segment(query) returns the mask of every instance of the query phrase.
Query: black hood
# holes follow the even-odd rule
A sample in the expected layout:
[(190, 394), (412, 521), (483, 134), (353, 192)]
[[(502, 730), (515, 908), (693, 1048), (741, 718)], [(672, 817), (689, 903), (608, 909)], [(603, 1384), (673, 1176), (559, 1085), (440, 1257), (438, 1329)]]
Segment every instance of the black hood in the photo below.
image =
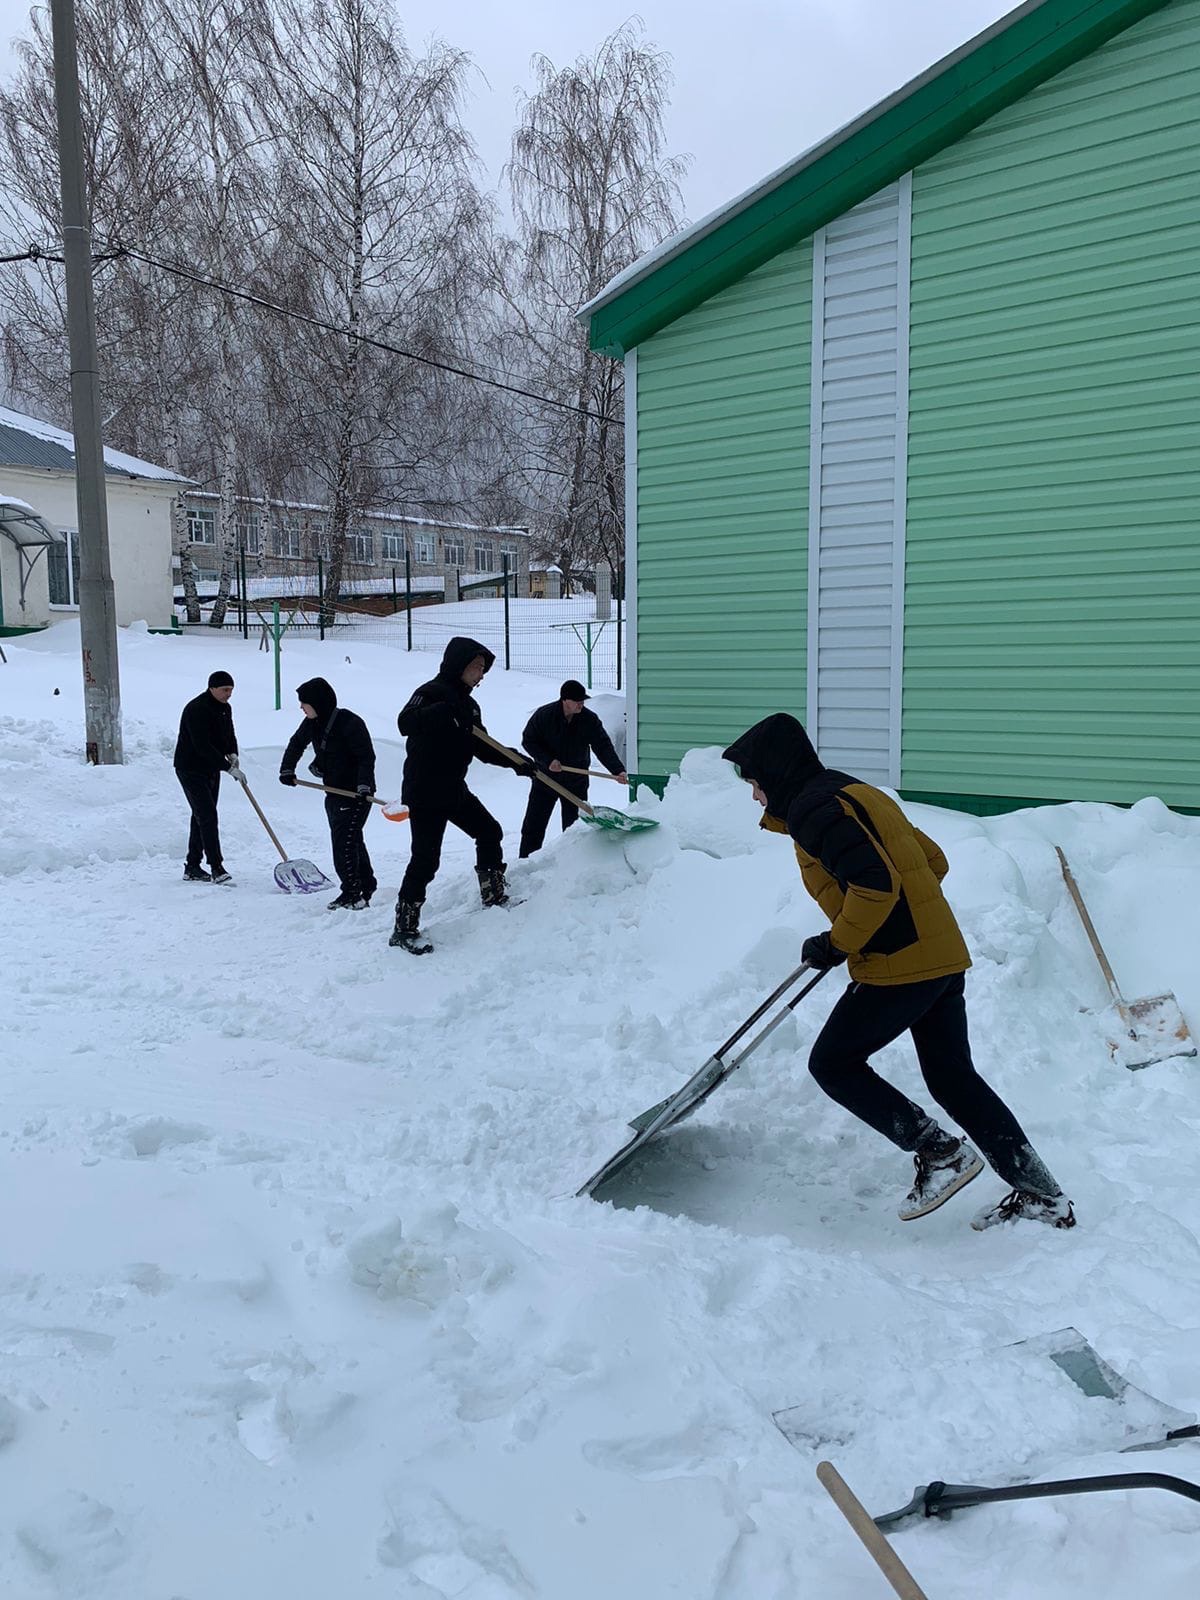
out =
[(490, 669), (495, 659), (494, 653), (477, 641), (465, 636), (457, 636), (448, 641), (438, 673), (438, 677), (461, 684), (461, 674), (469, 663), (478, 656), (483, 656), (485, 663), (485, 671)]
[(332, 715), (337, 706), (336, 694), (332, 686), (322, 678), (318, 677), (300, 684), (297, 690), (298, 699), (301, 703), (311, 705), (317, 713), (317, 723), (323, 727)]
[(767, 810), (773, 816), (785, 820), (791, 804), (806, 782), (824, 769), (802, 724), (790, 714), (776, 713), (755, 724), (723, 752), (723, 758), (733, 763), (743, 778), (756, 781), (767, 797)]

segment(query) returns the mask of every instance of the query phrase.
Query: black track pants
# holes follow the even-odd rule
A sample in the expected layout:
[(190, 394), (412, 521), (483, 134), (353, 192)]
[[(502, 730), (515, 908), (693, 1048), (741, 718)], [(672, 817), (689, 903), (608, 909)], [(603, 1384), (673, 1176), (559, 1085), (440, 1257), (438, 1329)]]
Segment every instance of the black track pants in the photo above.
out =
[[(564, 831), (577, 821), (579, 808), (558, 796), (544, 784), (534, 777), (531, 781), (531, 790), (521, 830), (520, 857), (526, 858), (541, 848), (544, 842), (546, 830), (556, 805), (561, 805), (562, 827)], [(588, 792), (588, 781), (569, 774), (550, 774), (554, 779), (586, 801)]]
[(924, 1111), (872, 1070), (867, 1059), (907, 1031), (911, 1032), (923, 1078), (935, 1102), (962, 1128), (1001, 1178), (1015, 1188), (1053, 1197), (1061, 1192), (1008, 1107), (976, 1071), (970, 1054), (963, 974), (921, 982), (891, 986), (852, 983), (838, 1001), (813, 1046), (808, 1065), (814, 1079), (830, 1097), (905, 1151), (915, 1151), (938, 1129)]
[(330, 831), (334, 867), (343, 894), (351, 898), (370, 897), (378, 886), (363, 836), (364, 826), (372, 807), (367, 800), (349, 800), (334, 796), (326, 796), (325, 808)]
[(449, 823), (476, 840), (476, 868), (487, 869), (503, 867), (503, 832), (500, 824), (474, 795), (464, 789), (462, 795), (449, 807), (411, 804), (409, 822), (412, 845), (412, 852), (399, 893), (399, 900), (419, 904), (423, 903), (429, 886), (438, 870), (444, 833)]
[(206, 857), (211, 871), (215, 874), (224, 870), (219, 836), (217, 807), (220, 783), (220, 772), (204, 773), (185, 772), (176, 769), (176, 774), (192, 811), (186, 860), (186, 868), (193, 869), (200, 868), (202, 855)]

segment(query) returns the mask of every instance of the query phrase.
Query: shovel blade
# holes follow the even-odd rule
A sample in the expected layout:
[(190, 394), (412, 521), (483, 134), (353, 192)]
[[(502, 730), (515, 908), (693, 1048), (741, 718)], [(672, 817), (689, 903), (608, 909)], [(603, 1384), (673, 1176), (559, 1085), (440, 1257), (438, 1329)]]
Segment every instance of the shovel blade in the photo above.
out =
[(1114, 1059), (1130, 1070), (1136, 1070), (1175, 1058), (1197, 1056), (1197, 1046), (1176, 998), (1171, 992), (1144, 999), (1119, 1002), (1116, 1008), (1122, 1027), (1110, 1027), (1109, 1047)]
[(281, 861), (274, 869), (275, 882), (283, 892), (305, 894), (319, 891), (330, 886), (330, 880), (313, 862), (302, 859)]
[(580, 812), (580, 819), (592, 827), (607, 831), (619, 831), (629, 833), (648, 830), (658, 826), (657, 820), (651, 818), (631, 816), (613, 808), (602, 806), (593, 806), (590, 813)]

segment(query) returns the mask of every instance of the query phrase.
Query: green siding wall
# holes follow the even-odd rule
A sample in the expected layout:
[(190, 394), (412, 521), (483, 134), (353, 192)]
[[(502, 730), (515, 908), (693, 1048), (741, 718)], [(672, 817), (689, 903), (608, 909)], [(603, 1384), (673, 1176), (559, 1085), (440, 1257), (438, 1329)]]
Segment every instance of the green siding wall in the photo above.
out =
[(1134, 27), (998, 116), (914, 173), (910, 418), (902, 778), (905, 790), (1127, 801), (1151, 792), (1184, 807), (1200, 803), (1200, 93), (1200, 2), (1181, 0)]
[(765, 713), (782, 708), (804, 716), (805, 679), (812, 249), (806, 240), (637, 347), (637, 627), (638, 767), (649, 774), (671, 771), (691, 746), (724, 743)]

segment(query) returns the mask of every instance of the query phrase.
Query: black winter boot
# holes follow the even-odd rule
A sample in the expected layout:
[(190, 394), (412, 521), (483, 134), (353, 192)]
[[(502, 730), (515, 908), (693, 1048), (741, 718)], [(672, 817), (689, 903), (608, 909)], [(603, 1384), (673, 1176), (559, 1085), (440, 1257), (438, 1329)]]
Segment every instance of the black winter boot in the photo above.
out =
[(509, 901), (504, 864), (496, 868), (477, 868), (477, 874), (483, 907), (497, 907), (506, 905)]
[(429, 943), (422, 940), (419, 931), (421, 904), (400, 899), (397, 902), (394, 928), (389, 940), (389, 947), (401, 947), (413, 954), (421, 954), (430, 953), (434, 947)]

